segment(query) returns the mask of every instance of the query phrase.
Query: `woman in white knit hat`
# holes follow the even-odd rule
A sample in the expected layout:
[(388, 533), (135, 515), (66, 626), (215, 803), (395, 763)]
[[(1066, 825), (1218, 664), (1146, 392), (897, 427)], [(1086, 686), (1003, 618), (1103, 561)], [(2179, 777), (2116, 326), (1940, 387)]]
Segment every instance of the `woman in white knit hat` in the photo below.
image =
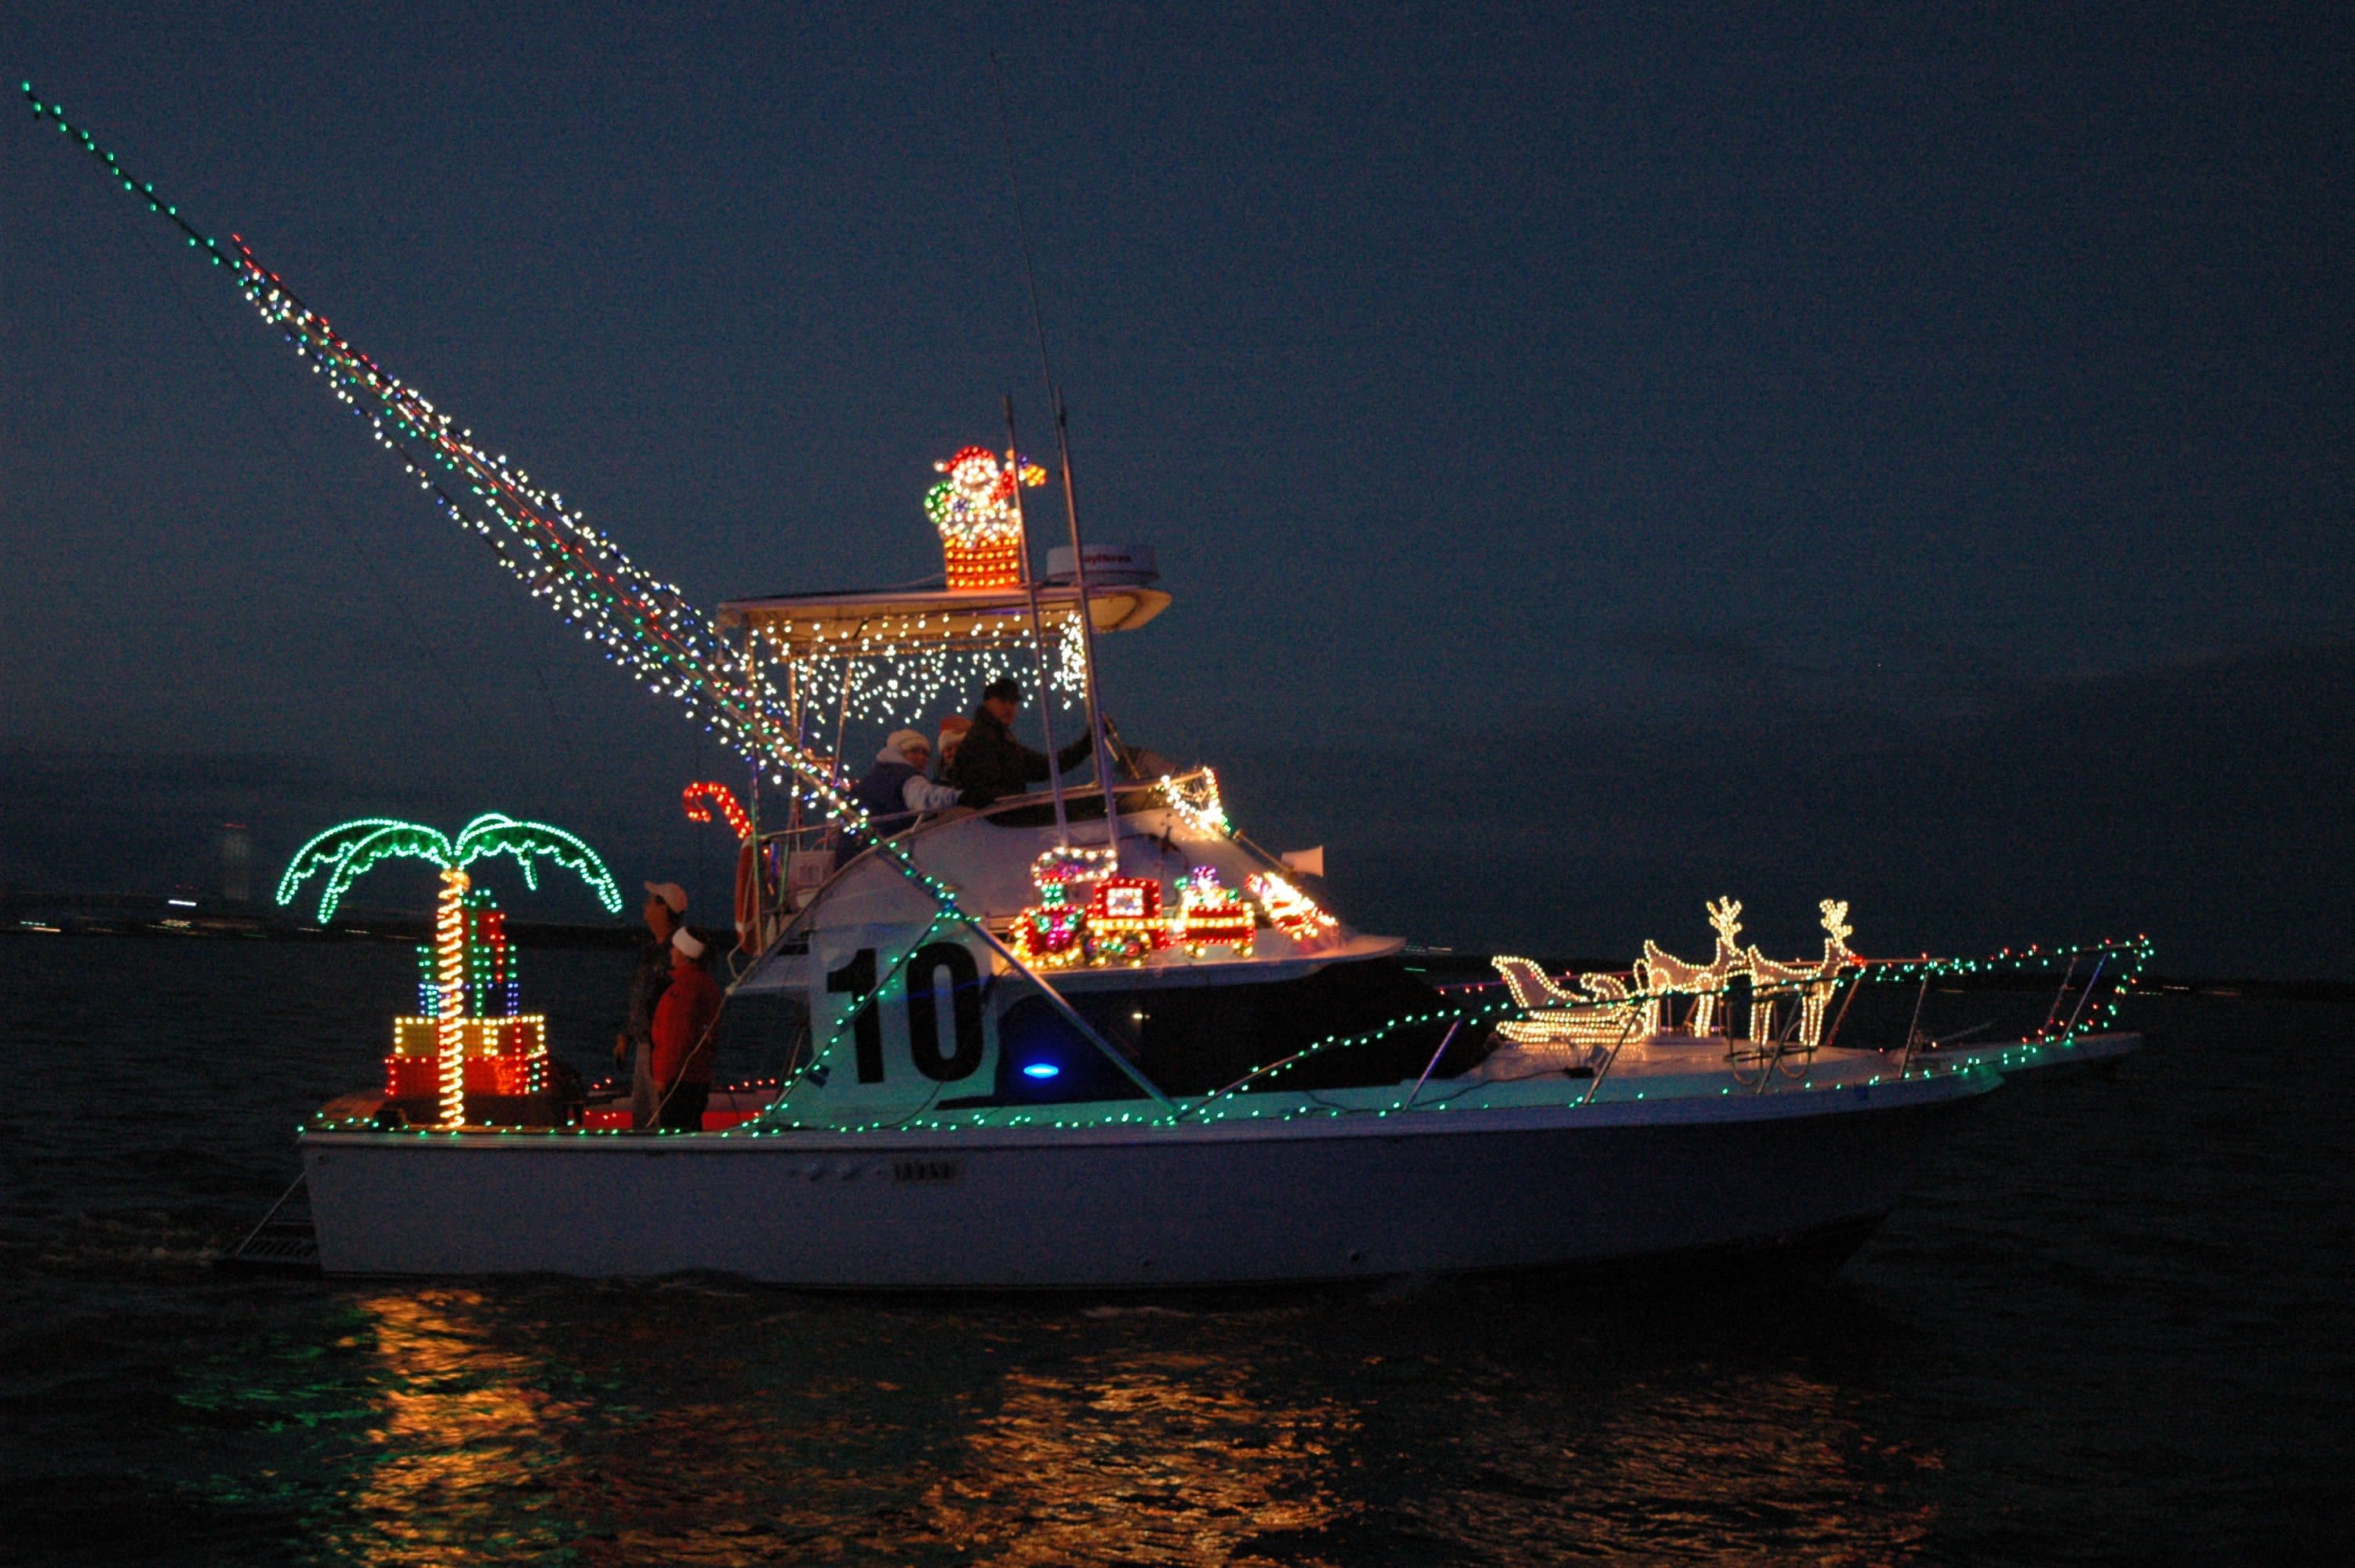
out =
[(871, 833), (887, 837), (909, 827), (919, 814), (944, 810), (957, 803), (959, 793), (954, 788), (932, 782), (924, 776), (932, 747), (924, 736), (910, 728), (894, 732), (878, 753), (874, 766), (848, 792), (851, 800), (868, 813)]

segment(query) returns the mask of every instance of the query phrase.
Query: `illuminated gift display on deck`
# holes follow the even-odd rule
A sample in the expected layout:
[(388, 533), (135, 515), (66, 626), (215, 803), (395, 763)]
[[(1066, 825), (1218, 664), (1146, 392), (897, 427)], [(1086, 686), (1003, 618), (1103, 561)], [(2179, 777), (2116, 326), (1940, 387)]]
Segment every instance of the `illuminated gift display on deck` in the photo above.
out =
[[(463, 1094), (472, 1097), (536, 1095), (547, 1087), (547, 1054), (544, 1016), (519, 1015), (497, 1018), (468, 1018), (460, 1022)], [(440, 1021), (432, 1017), (396, 1017), (393, 1050), (386, 1058), (386, 1096), (391, 1099), (439, 1095)]]
[(953, 592), (1010, 587), (1021, 581), (1022, 529), (1016, 484), (1036, 486), (1044, 482), (1044, 469), (1018, 461), (1001, 467), (997, 455), (984, 447), (967, 447), (934, 468), (949, 476), (932, 487), (924, 499), (926, 515), (942, 535), (947, 587)]
[[(548, 1086), (545, 1018), (518, 1014), (519, 981), (515, 953), (505, 928), (505, 916), (485, 888), (471, 885), (458, 902), (454, 963), (445, 969), (443, 943), (421, 944), (420, 1015), (395, 1019), (392, 1052), (385, 1059), (387, 1097), (436, 1097), (442, 1093), (442, 1031), (450, 1023), (458, 1038), (462, 1093), (473, 1096), (536, 1095)], [(446, 1020), (442, 1010), (444, 998), (454, 991), (464, 1010)]]

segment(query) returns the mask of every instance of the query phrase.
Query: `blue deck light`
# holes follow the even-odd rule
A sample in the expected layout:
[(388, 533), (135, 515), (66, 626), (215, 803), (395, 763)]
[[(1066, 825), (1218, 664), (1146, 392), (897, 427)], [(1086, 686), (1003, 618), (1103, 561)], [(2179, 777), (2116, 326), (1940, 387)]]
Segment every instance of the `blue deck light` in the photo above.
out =
[(1040, 1062), (1028, 1065), (1020, 1069), (1026, 1077), (1041, 1080), (1053, 1078), (1060, 1075), (1060, 1069), (1055, 1064)]

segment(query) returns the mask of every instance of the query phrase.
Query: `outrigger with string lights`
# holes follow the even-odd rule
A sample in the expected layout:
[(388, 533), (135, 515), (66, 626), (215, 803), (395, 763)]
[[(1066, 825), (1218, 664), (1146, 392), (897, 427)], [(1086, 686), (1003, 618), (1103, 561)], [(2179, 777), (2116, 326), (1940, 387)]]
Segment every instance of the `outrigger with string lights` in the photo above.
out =
[[(1368, 823), (1359, 864), (1268, 853), (1236, 824), (1257, 779), (1169, 764), (1114, 739), (1094, 635), (1146, 627), (1170, 603), (1150, 556), (1084, 539), (1066, 416), (1048, 377), (1062, 549), (1037, 570), (1024, 495), (1050, 474), (1022, 457), (1009, 402), (1004, 447), (957, 451), (924, 502), (945, 554), (936, 583), (732, 598), (709, 614), (644, 568), (557, 493), (349, 343), (237, 239), (215, 242), (27, 86), (31, 107), (226, 275), (436, 503), (598, 650), (749, 761), (738, 840), (779, 882), (758, 875), (719, 1048), (787, 1064), (732, 1130), (621, 1136), (622, 1106), (570, 1128), (485, 1128), (464, 1116), (466, 1029), (511, 1021), (505, 934), (460, 872), (470, 844), (531, 862), (524, 824), (502, 820), (449, 841), (412, 824), (351, 823), (298, 853), (287, 886), (328, 871), (323, 919), (350, 879), (386, 854), (416, 853), (445, 868), (431, 991), (439, 1127), (388, 1131), (378, 1096), (340, 1100), (299, 1136), (322, 1266), (333, 1274), (651, 1274), (710, 1269), (798, 1286), (875, 1288), (1161, 1288), (1570, 1265), (1801, 1244), (1829, 1252), (1857, 1245), (1896, 1203), (1961, 1107), (2019, 1074), (2112, 1058), (2133, 1045), (2115, 1010), (2150, 953), (2142, 939), (1966, 959), (1858, 960), (1842, 904), (1822, 905), (1820, 958), (1768, 959), (1730, 898), (1710, 905), (1714, 954), (1693, 963), (1650, 944), (1628, 973), (1561, 976), (1529, 959), (1468, 964), (1353, 927), (1338, 896), (1367, 864), (1411, 864)], [(962, 802), (883, 832), (847, 794), (888, 728), (933, 730), (1003, 674), (1034, 695), (1019, 728), (974, 745), (1093, 758), (1084, 787), (1048, 766), (1037, 792)], [(1453, 843), (1464, 876), (1528, 881), (1502, 848)]]

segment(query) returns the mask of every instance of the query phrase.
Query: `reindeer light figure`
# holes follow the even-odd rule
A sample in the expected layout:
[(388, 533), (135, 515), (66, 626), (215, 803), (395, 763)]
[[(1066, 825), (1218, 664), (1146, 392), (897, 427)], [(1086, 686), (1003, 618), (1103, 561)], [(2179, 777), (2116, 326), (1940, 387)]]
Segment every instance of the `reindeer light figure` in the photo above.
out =
[(1841, 970), (1856, 959), (1845, 943), (1854, 929), (1845, 922), (1849, 906), (1848, 901), (1819, 900), (1820, 925), (1827, 935), (1822, 956), (1817, 962), (1784, 963), (1765, 958), (1753, 945), (1747, 955), (1753, 988), (1751, 1035), (1754, 1041), (1772, 1038), (1775, 998), (1797, 991), (1801, 1004), (1798, 1036), (1800, 1049), (1812, 1054), (1821, 1044), (1826, 1014)]
[(1749, 972), (1750, 953), (1737, 944), (1742, 904), (1727, 896), (1704, 905), (1717, 938), (1713, 957), (1707, 964), (1695, 964), (1663, 951), (1651, 938), (1644, 942), (1644, 957), (1636, 967), (1636, 979), (1657, 1005), (1668, 995), (1682, 992), (1695, 995), (1687, 1022), (1687, 1033), (1699, 1037), (1714, 1033), (1719, 1007), (1733, 977)]

